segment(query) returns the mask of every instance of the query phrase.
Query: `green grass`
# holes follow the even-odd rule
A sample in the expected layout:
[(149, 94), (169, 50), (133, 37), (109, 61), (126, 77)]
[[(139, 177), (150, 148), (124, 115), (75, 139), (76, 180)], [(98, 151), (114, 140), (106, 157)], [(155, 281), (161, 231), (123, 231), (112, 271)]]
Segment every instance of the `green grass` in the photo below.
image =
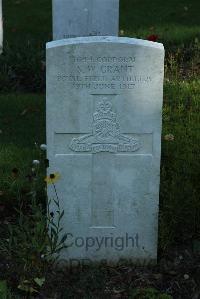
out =
[[(200, 91), (199, 69), (200, 31), (200, 20), (199, 16), (200, 6), (199, 0), (171, 0), (167, 1), (159, 0), (150, 1), (146, 0), (120, 0), (120, 30), (124, 30), (123, 35), (144, 38), (152, 34), (159, 35), (159, 41), (164, 43), (166, 49), (163, 118), (161, 173), (160, 198), (159, 233), (159, 245), (160, 253), (170, 246), (194, 241), (200, 238), (200, 205), (199, 196), (200, 190), (199, 179), (200, 159), (199, 155), (200, 133), (200, 119), (199, 115)], [(51, 0), (3, 0), (4, 24), (4, 53), (0, 57), (0, 158), (0, 219), (15, 220), (16, 213), (14, 209), (22, 201), (26, 209), (30, 188), (30, 183), (27, 178), (27, 174), (30, 174), (33, 159), (43, 160), (44, 156), (35, 144), (45, 143), (45, 73), (44, 52), (45, 42), (51, 40)], [(66, 286), (66, 278), (54, 275), (55, 283), (53, 285), (50, 278), (48, 290), (52, 293), (51, 287), (59, 284), (59, 289), (65, 298), (73, 297), (77, 285), (77, 290), (82, 288), (88, 299), (100, 294), (106, 283), (105, 277), (95, 269), (92, 275), (82, 272), (72, 278), (73, 283)], [(16, 281), (22, 280), (21, 273), (17, 273), (17, 278), (12, 276), (16, 269), (11, 269), (0, 274), (12, 285), (17, 288)], [(41, 176), (37, 186), (35, 186), (39, 201), (44, 203), (44, 186), (43, 177), (46, 173), (42, 167)], [(0, 229), (1, 237), (7, 234), (7, 225), (5, 222)], [(168, 134), (174, 135), (174, 140), (165, 140)], [(16, 177), (12, 171), (15, 167), (19, 172)], [(13, 294), (13, 298), (22, 298), (17, 296)], [(14, 266), (16, 261), (12, 261)]]
[[(5, 92), (21, 91), (24, 92), (38, 92), (40, 93), (45, 91), (45, 43), (52, 39), (52, 29), (51, 0), (3, 0), (4, 30), (4, 51), (0, 58), (0, 91)], [(128, 36), (142, 38), (146, 39), (148, 36), (153, 34), (158, 35), (158, 41), (163, 43), (166, 49), (166, 53), (167, 61), (171, 53), (179, 52), (179, 57), (175, 57), (175, 62), (182, 59), (183, 68), (187, 69), (188, 60), (190, 60), (197, 56), (192, 49), (196, 48), (197, 53), (200, 49), (200, 19), (198, 13), (200, 10), (200, 1), (194, 0), (188, 2), (185, 0), (172, 0), (168, 1), (156, 0), (152, 1), (146, 0), (142, 1), (130, 0), (120, 0), (120, 30), (123, 31), (123, 36)], [(199, 68), (199, 60), (196, 59), (193, 63), (193, 68)]]
[[(196, 211), (199, 206), (197, 199), (198, 191), (198, 163), (197, 146), (199, 142), (199, 95), (200, 90), (198, 78), (199, 66), (199, 55), (200, 45), (198, 39), (200, 28), (199, 12), (200, 8), (200, 2), (196, 0), (189, 1), (183, 0), (155, 1), (120, 0), (120, 29), (124, 31), (124, 35), (135, 36), (144, 38), (151, 34), (159, 34), (159, 40), (167, 45), (165, 73), (163, 124), (163, 136), (170, 133), (175, 136), (174, 141), (167, 141), (163, 139), (162, 157), (160, 235), (161, 248), (177, 239), (185, 240), (188, 236), (192, 237), (197, 234), (199, 227), (199, 216)], [(45, 87), (44, 78), (44, 42), (51, 40), (51, 0), (3, 0), (5, 40), (5, 52), (0, 58), (0, 63), (2, 67), (0, 74), (0, 87), (4, 92), (15, 91), (43, 91)], [(19, 169), (22, 178), (31, 166), (31, 161), (37, 158), (38, 153), (34, 145), (35, 141), (39, 144), (45, 142), (45, 112), (44, 95), (18, 94), (0, 95), (1, 104), (0, 119), (1, 140), (0, 149), (0, 189), (6, 189), (12, 181), (11, 171), (15, 167)], [(176, 50), (172, 49), (176, 44)]]
[[(35, 159), (40, 159), (40, 152), (35, 145), (36, 142), (39, 145), (45, 142), (45, 97), (41, 95), (25, 94), (10, 94), (8, 95), (0, 95), (1, 110), (0, 111), (0, 141), (0, 191), (4, 192), (0, 199), (2, 201), (12, 206), (16, 203), (11, 201), (16, 198), (16, 194), (26, 187), (27, 180), (26, 177), (30, 172), (32, 165), (32, 161)], [(19, 170), (19, 175), (16, 180), (13, 176), (12, 171), (15, 167)]]
[[(198, 147), (200, 143), (199, 112), (199, 105), (200, 83), (196, 80), (185, 81), (171, 80), (167, 79), (164, 86), (163, 126), (162, 145), (161, 181), (160, 202), (160, 247), (164, 248), (174, 242), (183, 242), (187, 239), (196, 238), (200, 232), (200, 205), (198, 200), (199, 188), (198, 174), (200, 163), (198, 153)], [(22, 188), (24, 183), (24, 178), (31, 166), (32, 160), (39, 158), (38, 151), (35, 146), (35, 142), (39, 144), (45, 143), (45, 103), (44, 96), (31, 94), (21, 95), (14, 95), (0, 95), (1, 108), (0, 119), (1, 136), (0, 155), (0, 190), (4, 191), (6, 195), (5, 200), (9, 199), (9, 193), (13, 196), (17, 188)], [(8, 186), (13, 186), (12, 169), (15, 167), (20, 170), (20, 177), (18, 181), (18, 185), (11, 188)], [(168, 134), (173, 134), (175, 140), (171, 141), (165, 140), (164, 136)]]
[(120, 28), (124, 30), (126, 35), (139, 37), (144, 39), (151, 34), (157, 34), (159, 37), (159, 41), (165, 45), (168, 44), (172, 45), (174, 44), (179, 44), (191, 41), (196, 37), (200, 37), (200, 21), (199, 17), (200, 3), (198, 0), (171, 0), (167, 1), (155, 0), (151, 1), (147, 0), (142, 1), (138, 0), (120, 0), (121, 5)]
[[(200, 17), (199, 19), (200, 4), (199, 0), (171, 0), (167, 1), (157, 0), (152, 1), (146, 0), (141, 1), (137, 0), (120, 0), (120, 30), (124, 30), (125, 35), (136, 37), (145, 38), (151, 34), (159, 34), (159, 40), (165, 44), (178, 44), (191, 41), (200, 36)], [(37, 42), (45, 42), (51, 40), (52, 34), (52, 23), (51, 0), (3, 0), (5, 39), (11, 45), (16, 43), (23, 43), (28, 40), (34, 40)]]
[[(199, 93), (200, 95), (200, 82), (196, 81), (186, 82), (188, 81), (176, 82), (172, 81), (166, 83), (164, 87), (163, 125), (161, 176), (160, 201), (160, 245), (163, 249), (174, 242), (182, 242), (200, 237), (200, 203), (198, 199), (198, 195), (200, 191), (199, 180), (199, 170), (200, 160), (199, 156), (200, 132), (200, 121), (199, 117), (200, 105)], [(168, 141), (163, 137), (169, 134), (173, 134), (175, 141)]]
[[(160, 205), (160, 247), (164, 248), (177, 240), (182, 242), (188, 238), (195, 238), (199, 233), (199, 203), (197, 199), (199, 191), (198, 182), (198, 151), (197, 147), (199, 143), (199, 102), (200, 84), (198, 80), (199, 66), (199, 55), (200, 45), (196, 35), (200, 27), (198, 12), (199, 2), (194, 0), (189, 2), (176, 0), (165, 2), (158, 0), (151, 2), (146, 0), (140, 1), (120, 0), (120, 28), (124, 30), (126, 35), (144, 37), (152, 33), (160, 35), (160, 40), (165, 42), (170, 48), (166, 53), (165, 72), (163, 124)], [(16, 90), (40, 91), (44, 89), (44, 42), (51, 39), (51, 0), (3, 0), (6, 47), (4, 53), (0, 58), (3, 66), (0, 76), (1, 82), (0, 86), (3, 91)], [(32, 160), (38, 158), (38, 151), (33, 143), (45, 143), (45, 101), (43, 95), (19, 94), (1, 94), (0, 99), (1, 104), (0, 119), (1, 140), (0, 149), (0, 190), (5, 190), (5, 200), (13, 198), (14, 192), (23, 186), (25, 177), (31, 166)], [(21, 171), (17, 184), (13, 184), (12, 171), (16, 167)], [(163, 137), (167, 134), (174, 134), (174, 141), (166, 141)], [(171, 48), (176, 44), (176, 50)], [(181, 44), (188, 43), (187, 47)]]
[(29, 94), (6, 94), (4, 95), (0, 95), (1, 110), (0, 111), (0, 127), (2, 131), (1, 136), (1, 144), (6, 144), (6, 147), (19, 146), (25, 150), (29, 150), (34, 146), (34, 142), (41, 143), (45, 143), (45, 126), (44, 122), (45, 118), (44, 114), (45, 108), (45, 95)]
[(6, 41), (11, 45), (16, 43), (21, 42), (22, 44), (28, 40), (34, 40), (38, 42), (51, 40), (51, 4), (51, 0), (3, 0), (3, 6), (4, 28), (5, 32), (4, 39)]

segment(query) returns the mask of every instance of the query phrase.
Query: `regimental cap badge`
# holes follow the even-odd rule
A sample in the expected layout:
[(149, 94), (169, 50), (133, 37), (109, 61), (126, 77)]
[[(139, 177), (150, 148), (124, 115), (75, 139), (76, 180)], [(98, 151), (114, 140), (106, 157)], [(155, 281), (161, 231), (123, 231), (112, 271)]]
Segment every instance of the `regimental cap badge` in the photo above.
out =
[(75, 138), (73, 138), (70, 144), (70, 150), (77, 152), (88, 152), (92, 153), (105, 152), (115, 153), (120, 152), (134, 152), (140, 149), (141, 144), (138, 140), (133, 137), (126, 134), (122, 134), (120, 131), (120, 126), (118, 122), (116, 113), (112, 111), (112, 103), (105, 98), (103, 100), (97, 103), (96, 110), (93, 114), (92, 132), (82, 136)]
[(103, 119), (106, 119), (114, 121), (116, 120), (116, 112), (115, 114), (112, 110), (112, 103), (107, 100), (107, 98), (103, 98), (103, 100), (102, 101), (98, 103), (96, 110), (96, 111), (93, 115), (94, 122), (95, 121)]

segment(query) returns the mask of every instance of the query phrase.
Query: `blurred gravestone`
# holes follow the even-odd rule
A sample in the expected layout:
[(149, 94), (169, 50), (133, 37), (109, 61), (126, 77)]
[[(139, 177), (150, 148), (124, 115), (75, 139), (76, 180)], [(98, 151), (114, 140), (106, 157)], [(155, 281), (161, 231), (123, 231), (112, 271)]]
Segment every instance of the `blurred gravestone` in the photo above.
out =
[(107, 35), (114, 36), (118, 35), (119, 17), (119, 0), (53, 0), (53, 40), (75, 37), (88, 36), (109, 36)]
[(2, 0), (0, 0), (0, 55), (2, 53), (3, 47), (3, 24), (2, 9)]
[[(47, 44), (47, 134), (48, 156), (50, 163), (49, 173), (60, 172), (61, 178), (56, 185), (61, 207), (65, 212), (63, 222), (64, 232), (68, 234), (67, 243), (69, 247), (60, 254), (66, 261), (79, 260), (101, 261), (116, 262), (122, 258), (145, 262), (156, 261), (157, 253), (157, 236), (161, 139), (161, 122), (163, 91), (164, 50), (162, 44), (129, 38), (107, 37), (84, 37), (51, 42)], [(48, 187), (49, 199), (55, 196), (53, 186)], [(56, 211), (56, 207), (51, 204), (50, 211)]]

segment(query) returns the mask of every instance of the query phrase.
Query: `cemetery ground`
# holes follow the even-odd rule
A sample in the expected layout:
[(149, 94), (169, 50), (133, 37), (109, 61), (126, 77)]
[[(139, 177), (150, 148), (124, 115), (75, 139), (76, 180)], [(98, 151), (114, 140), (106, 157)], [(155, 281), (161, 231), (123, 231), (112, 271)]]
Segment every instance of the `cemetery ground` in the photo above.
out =
[[(45, 158), (45, 151), (39, 147), (45, 143), (45, 65), (44, 42), (50, 40), (51, 16), (50, 0), (36, 1), (23, 0), (19, 1), (7, 0), (3, 2), (5, 9), (5, 42), (4, 53), (0, 57), (0, 107), (0, 231), (1, 236), (0, 247), (0, 295), (7, 292), (2, 298), (90, 298), (155, 298), (196, 299), (200, 298), (200, 227), (199, 174), (199, 96), (200, 92), (199, 71), (200, 66), (199, 59), (200, 41), (199, 30), (198, 1), (169, 1), (164, 4), (162, 0), (133, 2), (125, 0), (121, 5), (120, 35), (154, 39), (163, 43), (166, 49), (163, 115), (160, 199), (158, 265), (134, 266), (125, 261), (117, 266), (107, 266), (103, 264), (96, 266), (81, 266), (69, 269), (56, 267), (52, 260), (45, 259), (46, 247), (53, 244), (48, 240), (45, 228), (46, 218), (45, 172), (48, 162)], [(52, 221), (54, 215), (49, 212), (49, 221)]]

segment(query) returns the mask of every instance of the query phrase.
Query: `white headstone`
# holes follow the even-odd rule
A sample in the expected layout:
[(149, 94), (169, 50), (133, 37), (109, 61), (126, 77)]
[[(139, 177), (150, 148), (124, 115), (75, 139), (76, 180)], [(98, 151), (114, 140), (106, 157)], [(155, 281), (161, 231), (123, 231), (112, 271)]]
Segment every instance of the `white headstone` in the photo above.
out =
[(53, 0), (53, 40), (76, 37), (89, 36), (100, 36), (104, 35), (117, 36), (119, 27), (119, 0)]
[(3, 47), (3, 24), (2, 9), (2, 0), (0, 0), (0, 55), (2, 53)]
[[(47, 134), (48, 156), (50, 163), (49, 173), (59, 172), (61, 177), (56, 186), (61, 205), (65, 212), (63, 224), (64, 230), (68, 235), (67, 243), (70, 247), (62, 252), (62, 257), (68, 261), (86, 259), (93, 261), (100, 261), (105, 258), (108, 262), (115, 262), (122, 258), (130, 259), (134, 261), (155, 261), (157, 253), (157, 238), (160, 162), (161, 144), (161, 118), (163, 94), (163, 80), (164, 50), (162, 44), (147, 41), (128, 38), (108, 37), (87, 37), (51, 42), (47, 44)], [(50, 198), (55, 197), (51, 184), (48, 189)]]

